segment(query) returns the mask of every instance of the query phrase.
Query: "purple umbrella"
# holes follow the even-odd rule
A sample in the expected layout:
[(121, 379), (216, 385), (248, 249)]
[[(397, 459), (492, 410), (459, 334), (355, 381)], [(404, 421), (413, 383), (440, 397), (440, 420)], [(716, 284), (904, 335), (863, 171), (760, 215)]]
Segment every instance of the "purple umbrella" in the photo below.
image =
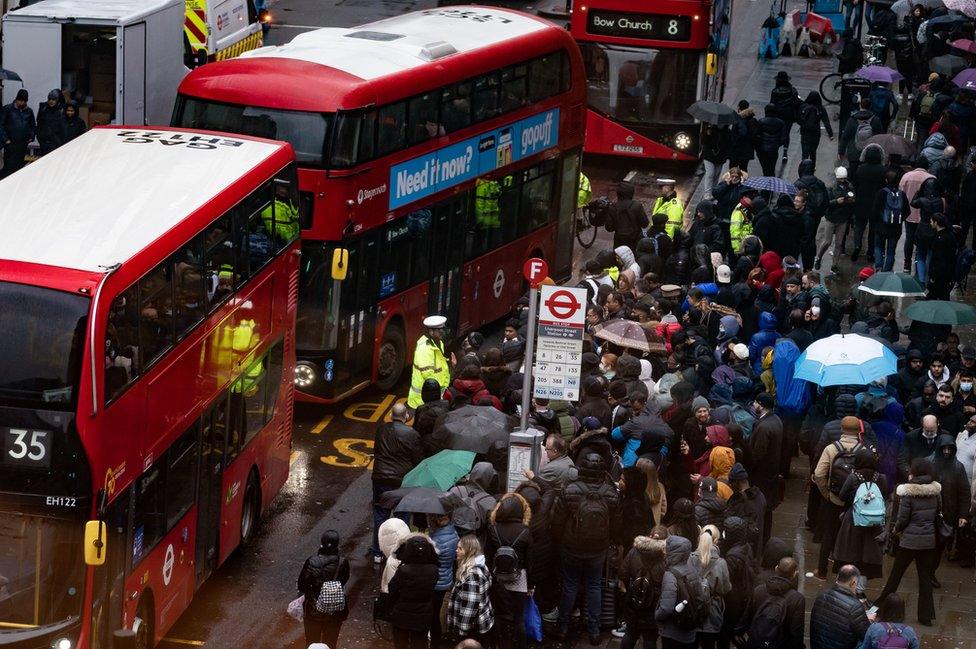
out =
[(953, 83), (958, 87), (962, 89), (976, 90), (976, 69), (970, 68), (962, 71), (953, 78)]
[(904, 78), (902, 74), (890, 68), (882, 66), (867, 66), (859, 69), (855, 74), (858, 77), (873, 82), (878, 82), (890, 84), (895, 82)]

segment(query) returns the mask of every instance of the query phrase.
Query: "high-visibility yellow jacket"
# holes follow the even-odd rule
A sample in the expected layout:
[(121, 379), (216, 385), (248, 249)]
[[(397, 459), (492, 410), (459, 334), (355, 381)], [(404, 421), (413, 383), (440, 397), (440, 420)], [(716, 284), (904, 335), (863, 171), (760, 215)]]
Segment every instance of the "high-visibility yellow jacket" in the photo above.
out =
[(747, 215), (741, 206), (737, 206), (733, 211), (730, 218), (730, 243), (733, 252), (738, 253), (740, 250), (742, 242), (744, 238), (753, 234), (753, 226)]
[(300, 230), (299, 211), (298, 207), (290, 202), (276, 198), (273, 202), (262, 210), (261, 215), (264, 226), (268, 233), (273, 233), (285, 241), (291, 241), (298, 238)]
[(501, 185), (495, 180), (479, 179), (476, 183), (475, 200), (475, 212), (478, 225), (483, 229), (496, 228), (500, 227), (500, 217), (499, 198), (501, 191)]
[(443, 342), (435, 341), (425, 334), (419, 338), (413, 357), (413, 366), (407, 406), (414, 409), (423, 404), (422, 393), (423, 384), (427, 378), (435, 378), (443, 391), (450, 385), (450, 369), (448, 361), (445, 355)]
[(577, 201), (577, 207), (582, 208), (590, 202), (592, 194), (591, 184), (587, 176), (580, 171), (580, 180)]
[(684, 207), (676, 196), (666, 202), (662, 196), (656, 199), (651, 212), (651, 217), (658, 213), (663, 213), (667, 215), (666, 233), (673, 241), (676, 232), (683, 228), (683, 223)]

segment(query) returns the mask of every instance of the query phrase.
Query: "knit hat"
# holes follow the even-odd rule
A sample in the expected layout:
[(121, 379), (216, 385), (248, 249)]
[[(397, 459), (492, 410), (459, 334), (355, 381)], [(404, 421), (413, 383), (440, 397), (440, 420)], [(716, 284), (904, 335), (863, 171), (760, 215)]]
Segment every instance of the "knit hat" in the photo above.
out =
[(761, 406), (766, 409), (774, 409), (775, 403), (773, 397), (767, 392), (761, 392), (755, 397), (755, 401)]
[(598, 418), (593, 416), (589, 416), (584, 418), (582, 422), (582, 426), (583, 430), (596, 430), (602, 428), (602, 424)]
[(857, 417), (851, 416), (845, 416), (841, 421), (841, 429), (843, 433), (854, 434), (858, 434), (861, 429), (861, 422)]
[(610, 384), (609, 395), (618, 401), (626, 399), (628, 394), (625, 382), (621, 381), (615, 381)]
[(742, 343), (737, 343), (733, 348), (733, 352), (736, 357), (741, 360), (745, 360), (749, 358), (749, 351), (748, 346)]
[(733, 466), (729, 474), (729, 478), (731, 481), (744, 480), (748, 480), (749, 476), (746, 470), (742, 464), (737, 462)]
[(859, 280), (863, 281), (871, 277), (875, 272), (873, 268), (866, 266), (861, 269), (858, 274)]
[(29, 98), (28, 91), (24, 88), (22, 88), (17, 91), (15, 98), (15, 101), (22, 101), (27, 102)]
[(801, 279), (795, 276), (791, 276), (786, 278), (784, 282), (785, 285), (801, 285)]
[(694, 412), (701, 408), (710, 409), (710, 405), (708, 401), (704, 396), (698, 396), (693, 399), (692, 404), (692, 412)]

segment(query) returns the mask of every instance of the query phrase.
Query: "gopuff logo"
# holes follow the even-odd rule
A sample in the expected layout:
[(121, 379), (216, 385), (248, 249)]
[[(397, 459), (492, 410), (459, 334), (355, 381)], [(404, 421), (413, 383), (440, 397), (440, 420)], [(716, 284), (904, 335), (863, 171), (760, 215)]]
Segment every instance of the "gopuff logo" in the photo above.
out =
[(521, 140), (521, 154), (525, 155), (529, 152), (534, 150), (538, 145), (548, 146), (551, 142), (553, 123), (553, 114), (551, 111), (542, 122), (531, 127), (522, 129)]
[(371, 200), (375, 197), (385, 193), (387, 190), (387, 184), (382, 184), (384, 185), (369, 189), (359, 189), (357, 196), (357, 203), (361, 205), (365, 201)]

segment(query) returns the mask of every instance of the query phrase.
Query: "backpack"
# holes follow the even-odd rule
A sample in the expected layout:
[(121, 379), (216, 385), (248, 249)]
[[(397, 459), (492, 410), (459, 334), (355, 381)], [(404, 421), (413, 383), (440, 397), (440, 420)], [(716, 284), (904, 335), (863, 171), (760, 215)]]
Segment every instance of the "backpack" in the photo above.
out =
[(877, 117), (882, 118), (886, 114), (889, 103), (889, 97), (888, 92), (885, 88), (877, 87), (870, 91), (870, 109)]
[(582, 288), (586, 290), (587, 294), (587, 301), (593, 305), (597, 305), (596, 299), (599, 292), (599, 284), (595, 279), (589, 278), (583, 278), (576, 286), (576, 288)]
[(523, 529), (511, 543), (503, 543), (495, 527), (491, 527), (491, 531), (499, 546), (495, 554), (493, 565), (493, 575), (499, 582), (506, 583), (510, 583), (518, 580), (521, 573), (521, 565), (520, 558), (515, 548), (518, 542), (528, 529)]
[(654, 582), (646, 576), (642, 575), (631, 580), (629, 586), (628, 584), (626, 606), (630, 611), (652, 615), (657, 605), (660, 594), (660, 585)]
[(900, 226), (904, 220), (903, 207), (903, 197), (900, 191), (887, 188), (883, 188), (885, 198), (882, 213), (882, 219), (885, 224)]
[(460, 487), (463, 491), (461, 498), (462, 504), (457, 506), (452, 512), (452, 523), (458, 531), (459, 537), (469, 533), (480, 537), (485, 527), (487, 522), (478, 503), (485, 499), (492, 499), (491, 495), (481, 491), (475, 492), (466, 487)]
[(346, 606), (345, 594), (341, 582), (335, 579), (323, 581), (314, 603), (315, 610), (319, 613), (326, 614), (337, 613), (345, 610)]
[(733, 403), (728, 405), (719, 406), (715, 411), (723, 410), (728, 412), (729, 416), (729, 421), (739, 425), (742, 431), (742, 435), (744, 439), (748, 440), (751, 435), (755, 421), (755, 416), (748, 410), (738, 403)]
[(685, 574), (672, 569), (671, 571), (676, 580), (677, 586), (677, 602), (688, 602), (680, 612), (675, 610), (675, 622), (679, 627), (690, 630), (700, 628), (708, 618), (710, 607), (710, 590), (705, 579), (700, 577), (689, 577)]
[(918, 117), (929, 120), (934, 120), (933, 108), (935, 103), (936, 97), (935, 93), (927, 92), (919, 99), (918, 110)]
[(779, 646), (782, 634), (781, 630), (785, 624), (786, 610), (784, 598), (777, 596), (769, 596), (759, 608), (753, 618), (748, 630), (747, 640), (744, 649), (772, 649)]
[(876, 482), (863, 482), (858, 486), (853, 503), (853, 522), (856, 527), (868, 527), (881, 526), (885, 525), (886, 509), (884, 498)]
[(860, 443), (854, 445), (850, 450), (846, 450), (839, 440), (833, 443), (838, 452), (829, 467), (828, 484), (829, 492), (835, 496), (839, 497), (842, 488), (847, 478), (854, 471), (854, 457), (856, 453), (861, 447)]
[(572, 520), (573, 529), (578, 546), (593, 549), (606, 548), (609, 542), (610, 513), (609, 508), (598, 487), (592, 487), (587, 484), (586, 490)]
[(819, 132), (820, 126), (820, 112), (816, 106), (805, 103), (801, 111), (800, 118), (800, 124), (801, 130), (815, 131)]
[(873, 129), (871, 125), (871, 118), (865, 119), (858, 119), (855, 133), (854, 142), (855, 149), (859, 152), (863, 150), (867, 145), (867, 140), (874, 135)]
[(886, 622), (883, 624), (885, 628), (885, 634), (880, 637), (877, 642), (877, 649), (907, 649), (910, 645), (909, 640), (904, 636), (901, 625), (897, 626)]

